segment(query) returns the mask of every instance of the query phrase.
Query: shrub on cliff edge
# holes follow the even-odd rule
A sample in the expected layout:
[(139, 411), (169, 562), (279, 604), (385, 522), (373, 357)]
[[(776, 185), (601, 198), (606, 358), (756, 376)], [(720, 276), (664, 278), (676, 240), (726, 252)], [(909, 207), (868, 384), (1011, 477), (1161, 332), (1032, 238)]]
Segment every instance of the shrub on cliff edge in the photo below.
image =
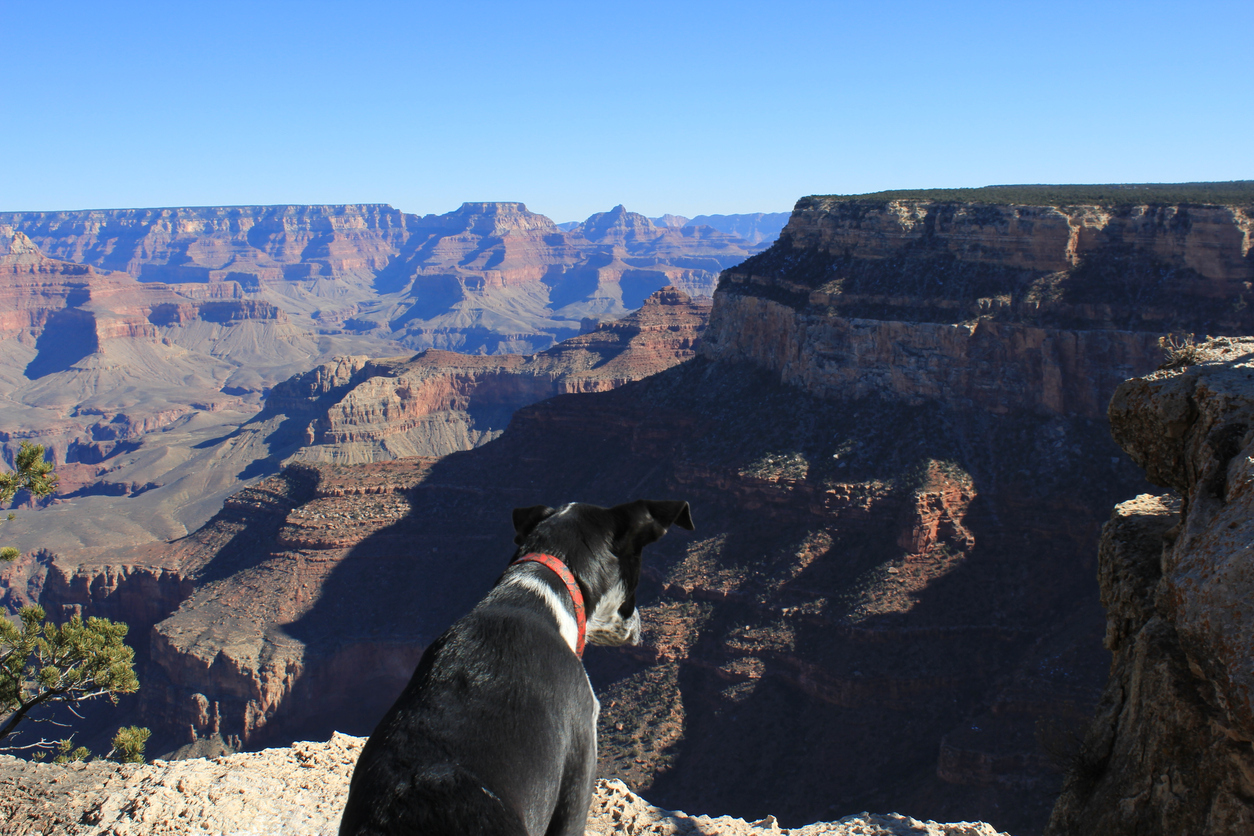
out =
[[(56, 475), (52, 473), (53, 465), (44, 459), (44, 446), (22, 442), (12, 471), (0, 473), (0, 504), (5, 504), (12, 500), (19, 490), (26, 490), (37, 498), (43, 498), (54, 492), (58, 479)], [(12, 562), (20, 555), (16, 548), (6, 546), (0, 549), (0, 561)], [(16, 515), (9, 513), (8, 520), (14, 519)]]
[[(36, 605), (19, 610), (20, 627), (4, 617), (0, 621), (0, 743), (10, 736), (35, 708), (62, 704), (75, 714), (78, 703), (104, 696), (116, 703), (117, 695), (135, 692), (140, 687), (134, 671), (134, 651), (122, 641), (129, 629), (127, 624), (102, 618), (74, 616), (62, 625), (47, 622), (44, 609)], [(19, 490), (26, 490), (39, 499), (52, 494), (58, 482), (51, 463), (44, 459), (44, 447), (23, 442), (17, 455), (14, 470), (0, 474), (0, 502), (9, 502)], [(150, 730), (134, 726), (118, 729), (108, 756), (127, 762), (141, 762)], [(70, 738), (54, 742), (43, 739), (24, 748), (40, 749), (38, 756), (55, 747), (58, 761), (86, 760), (91, 754), (85, 747), (74, 748)], [(14, 561), (20, 553), (13, 547), (0, 548), (0, 561)], [(47, 717), (33, 717), (31, 721), (61, 724)]]
[[(43, 706), (62, 704), (73, 710), (82, 701), (103, 697), (116, 701), (118, 695), (137, 691), (139, 684), (133, 668), (134, 651), (123, 642), (129, 626), (102, 618), (74, 616), (62, 625), (47, 622), (44, 608), (37, 605), (20, 609), (21, 628), (6, 619), (0, 619), (0, 713), (6, 717), (0, 728), (0, 742), (4, 741), (32, 711)], [(87, 752), (70, 751), (68, 743), (62, 742), (62, 756), (80, 760)], [(49, 747), (52, 743), (40, 740), (34, 747)]]

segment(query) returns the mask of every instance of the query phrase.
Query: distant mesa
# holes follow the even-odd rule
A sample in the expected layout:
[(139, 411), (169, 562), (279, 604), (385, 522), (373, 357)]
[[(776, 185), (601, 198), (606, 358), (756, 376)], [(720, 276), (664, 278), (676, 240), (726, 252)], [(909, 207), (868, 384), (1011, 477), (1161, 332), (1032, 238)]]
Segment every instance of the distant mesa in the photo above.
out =
[(686, 225), (690, 219), (686, 217), (672, 214), (666, 214), (659, 217), (651, 218), (652, 222), (659, 227), (672, 228), (680, 228)]
[(790, 213), (786, 212), (726, 215), (699, 215), (688, 221), (684, 226), (709, 226), (728, 234), (737, 236), (762, 249), (774, 242), (789, 219)]

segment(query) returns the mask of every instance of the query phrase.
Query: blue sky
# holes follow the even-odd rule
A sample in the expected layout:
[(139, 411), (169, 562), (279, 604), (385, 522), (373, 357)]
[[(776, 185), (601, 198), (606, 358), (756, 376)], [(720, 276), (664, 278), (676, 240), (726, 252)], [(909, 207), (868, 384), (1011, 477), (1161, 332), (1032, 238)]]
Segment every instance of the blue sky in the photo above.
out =
[(231, 204), (384, 202), (418, 214), (448, 212), (467, 200), (520, 200), (557, 221), (578, 220), (619, 203), (647, 215), (785, 211), (802, 195), (1014, 183), (1159, 182), (1254, 179), (1254, 113), (1249, 92), (1254, 2), (1001, 1), (997, 2), (805, 2), (801, 0), (630, 2), (371, 2), (60, 2), (0, 1), (0, 77), (5, 81), (0, 211)]

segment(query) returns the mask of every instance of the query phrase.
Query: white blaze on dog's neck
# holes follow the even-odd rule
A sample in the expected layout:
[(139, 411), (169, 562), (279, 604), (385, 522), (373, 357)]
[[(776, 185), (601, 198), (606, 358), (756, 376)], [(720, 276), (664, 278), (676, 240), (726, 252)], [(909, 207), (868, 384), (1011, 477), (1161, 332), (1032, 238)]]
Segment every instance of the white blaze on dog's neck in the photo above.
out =
[(552, 587), (530, 573), (515, 573), (506, 580), (512, 585), (523, 587), (538, 594), (555, 616), (560, 633), (573, 652), (577, 652), (578, 626), (576, 619)]
[(640, 636), (639, 610), (634, 610), (630, 619), (624, 619), (618, 611), (626, 598), (626, 592), (621, 582), (616, 582), (607, 593), (599, 600), (595, 609), (588, 618), (586, 628), (588, 640), (593, 643), (602, 643), (614, 645), (626, 643), (638, 643)]

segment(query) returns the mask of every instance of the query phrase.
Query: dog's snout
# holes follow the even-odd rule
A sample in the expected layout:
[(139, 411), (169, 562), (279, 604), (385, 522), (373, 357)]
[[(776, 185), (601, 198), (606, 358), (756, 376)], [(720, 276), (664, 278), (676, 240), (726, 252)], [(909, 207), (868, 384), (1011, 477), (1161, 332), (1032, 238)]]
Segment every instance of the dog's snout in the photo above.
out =
[(641, 641), (641, 623), (639, 610), (635, 609), (627, 622), (628, 634), (625, 644), (633, 646), (638, 646)]
[(603, 621), (589, 622), (587, 634), (587, 641), (593, 644), (605, 646), (639, 645), (641, 640), (641, 621), (639, 611), (633, 610), (632, 615), (626, 619), (616, 612), (608, 619)]

